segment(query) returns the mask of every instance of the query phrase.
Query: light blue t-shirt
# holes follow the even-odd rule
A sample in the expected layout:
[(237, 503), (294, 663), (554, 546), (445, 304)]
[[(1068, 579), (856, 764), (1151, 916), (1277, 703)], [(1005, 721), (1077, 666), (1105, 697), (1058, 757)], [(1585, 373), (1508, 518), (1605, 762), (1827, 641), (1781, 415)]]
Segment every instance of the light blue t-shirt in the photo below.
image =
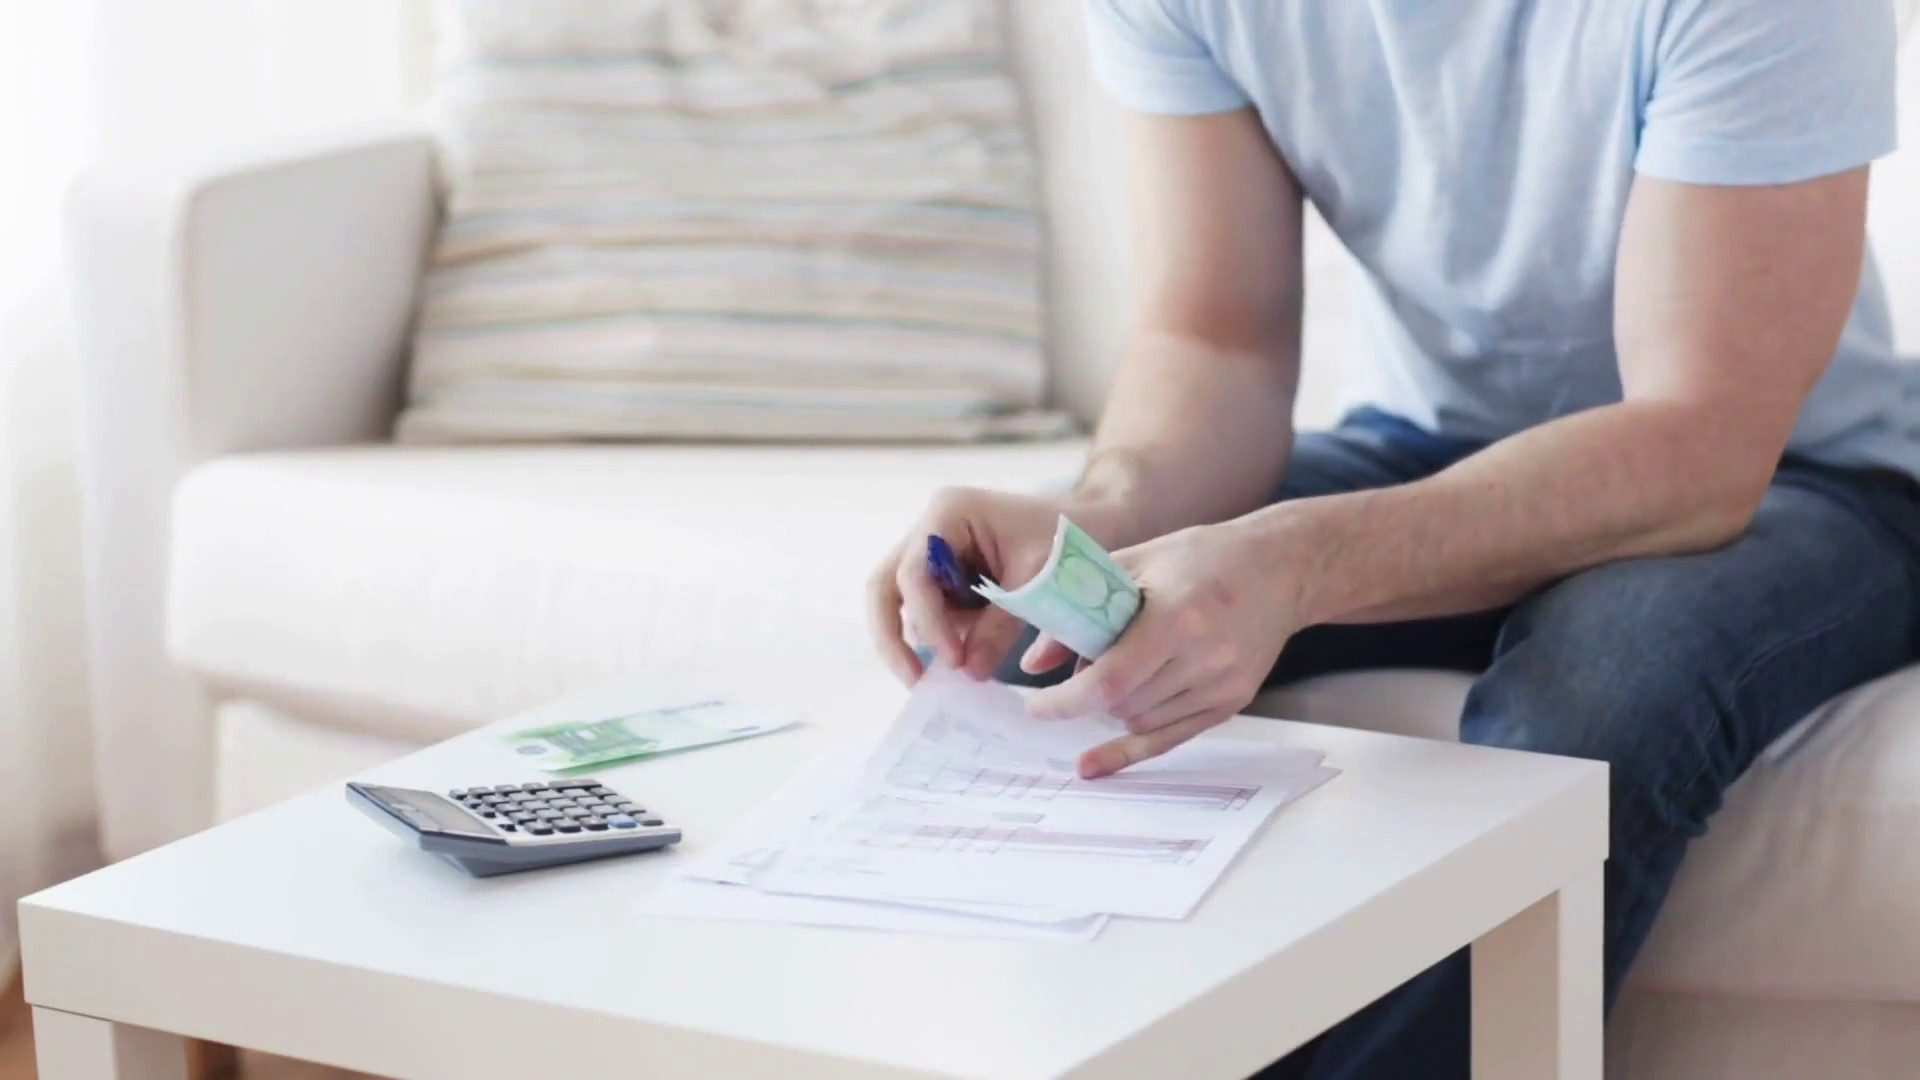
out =
[[(1707, 185), (1781, 185), (1846, 171), (1888, 154), (1896, 144), (1896, 23), (1892, 0), (1087, 0), (1095, 77), (1120, 104), (1155, 114), (1200, 114), (1252, 106), (1306, 193), (1359, 263), (1345, 394), (1351, 404), (1374, 404), (1440, 433), (1490, 441), (1571, 412), (1621, 400), (1612, 322), (1616, 249), (1634, 175)], [(1793, 452), (1834, 465), (1889, 465), (1920, 476), (1920, 377), (1895, 362), (1885, 293), (1869, 253), (1858, 298), (1835, 361), (1806, 404), (1792, 441)]]

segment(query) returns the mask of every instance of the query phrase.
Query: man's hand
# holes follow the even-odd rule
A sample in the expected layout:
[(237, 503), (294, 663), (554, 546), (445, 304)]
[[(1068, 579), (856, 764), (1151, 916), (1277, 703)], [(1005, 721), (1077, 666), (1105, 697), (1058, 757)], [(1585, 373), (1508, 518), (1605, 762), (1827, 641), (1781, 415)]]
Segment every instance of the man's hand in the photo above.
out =
[(1303, 203), (1300, 190), (1251, 107), (1228, 113), (1189, 117), (1130, 115), (1127, 123), (1132, 201), (1135, 334), (1111, 392), (1086, 470), (1072, 497), (1048, 500), (961, 489), (943, 494), (874, 575), (869, 588), (870, 621), (877, 646), (899, 678), (911, 683), (922, 669), (902, 633), (910, 627), (917, 642), (976, 678), (989, 675), (1017, 640), (1022, 626), (1003, 611), (952, 611), (924, 568), (927, 535), (947, 538), (960, 556), (1010, 590), (1024, 584), (1045, 564), (1058, 514), (1064, 512), (1105, 547), (1120, 547), (1196, 524), (1228, 520), (1258, 508), (1278, 488), (1290, 445), (1303, 302), (1301, 252)]
[(1116, 515), (1103, 508), (1058, 499), (958, 488), (941, 491), (906, 536), (883, 561), (869, 581), (869, 624), (876, 645), (893, 673), (910, 685), (922, 674), (921, 664), (906, 639), (909, 628), (916, 643), (931, 648), (939, 659), (976, 678), (987, 678), (1009, 654), (1023, 626), (1015, 617), (996, 608), (962, 609), (951, 605), (927, 570), (927, 537), (937, 535), (949, 542), (964, 565), (1011, 589), (1028, 582), (1046, 564), (1059, 515), (1065, 513), (1094, 536), (1112, 535), (1108, 524)]
[[(1260, 550), (1260, 539), (1240, 522), (1191, 528), (1115, 553), (1115, 559), (1141, 587), (1144, 605), (1115, 646), (1064, 684), (1033, 694), (1028, 708), (1035, 717), (1056, 718), (1105, 713), (1124, 720), (1130, 734), (1088, 751), (1079, 762), (1082, 776), (1100, 778), (1167, 751), (1240, 712), (1256, 696), (1288, 639), (1302, 627), (1295, 595), (1275, 550)], [(1053, 669), (1070, 656), (1058, 642), (1042, 636), (1022, 659), (1023, 667), (1035, 672)]]

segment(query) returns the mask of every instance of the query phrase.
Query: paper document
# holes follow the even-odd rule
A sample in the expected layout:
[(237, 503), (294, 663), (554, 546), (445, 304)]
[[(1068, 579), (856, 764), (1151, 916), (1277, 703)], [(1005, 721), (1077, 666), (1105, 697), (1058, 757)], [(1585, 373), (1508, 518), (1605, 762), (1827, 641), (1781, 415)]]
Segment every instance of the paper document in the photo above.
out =
[(1123, 732), (1107, 720), (1041, 721), (1028, 718), (1019, 692), (940, 670), (928, 672), (878, 743), (828, 755), (812, 764), (648, 904), (654, 914), (692, 914), (703, 899), (714, 904), (714, 917), (1027, 937), (1092, 938), (1109, 915), (1178, 919), (1188, 916), (1274, 811), (1337, 775), (1318, 752), (1278, 748), (1261, 741), (1204, 736), (1114, 777), (1086, 781), (1075, 772), (1080, 753)]
[(859, 780), (870, 747), (860, 743), (830, 751), (806, 765), (787, 784), (759, 806), (718, 845), (701, 853), (676, 879), (649, 897), (642, 912), (662, 916), (895, 930), (965, 936), (995, 936), (1044, 940), (1091, 940), (1104, 926), (1108, 917), (990, 904), (954, 904), (937, 908), (856, 900), (775, 895), (751, 888), (752, 875), (771, 863), (783, 844), (811, 829), (822, 806), (833, 802)]
[(1059, 722), (1028, 720), (1016, 691), (943, 673), (929, 674), (869, 760), (867, 785), (815, 820), (804, 845), (789, 847), (751, 878), (763, 891), (901, 901), (994, 903), (1161, 918), (1185, 918), (1272, 812), (1331, 776), (1317, 752), (1279, 749), (1254, 740), (1199, 739), (1112, 778), (1080, 780), (1074, 766), (1081, 751), (1123, 733), (1117, 725), (1092, 720)]

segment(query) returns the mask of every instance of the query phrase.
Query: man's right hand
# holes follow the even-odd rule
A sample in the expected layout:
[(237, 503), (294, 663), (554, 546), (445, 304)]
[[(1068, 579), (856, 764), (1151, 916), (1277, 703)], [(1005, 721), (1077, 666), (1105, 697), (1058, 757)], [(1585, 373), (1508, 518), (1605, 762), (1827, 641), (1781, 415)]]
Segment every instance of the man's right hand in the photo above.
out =
[(1029, 582), (1047, 562), (1059, 515), (1066, 513), (1085, 529), (1098, 529), (1061, 499), (958, 488), (943, 490), (871, 577), (868, 590), (870, 627), (876, 646), (896, 676), (911, 685), (923, 671), (907, 635), (955, 668), (979, 679), (989, 678), (1017, 642), (1023, 627), (1017, 618), (995, 607), (964, 609), (951, 604), (927, 570), (927, 537), (942, 536), (969, 570), (980, 572), (1009, 590)]

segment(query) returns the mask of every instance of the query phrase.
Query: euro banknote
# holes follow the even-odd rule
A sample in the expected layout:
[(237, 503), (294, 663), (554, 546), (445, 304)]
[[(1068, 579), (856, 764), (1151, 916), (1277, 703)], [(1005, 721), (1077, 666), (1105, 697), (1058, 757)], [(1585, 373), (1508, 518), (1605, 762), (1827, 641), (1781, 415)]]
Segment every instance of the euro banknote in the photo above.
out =
[(1048, 561), (1032, 581), (1012, 591), (986, 579), (973, 588), (990, 602), (1056, 638), (1079, 656), (1092, 660), (1108, 650), (1139, 611), (1142, 593), (1123, 568), (1097, 543), (1064, 515), (1059, 520)]
[(545, 772), (564, 772), (747, 738), (786, 728), (796, 721), (793, 717), (749, 706), (714, 699), (681, 705), (645, 710), (602, 719), (555, 724), (508, 734), (506, 742), (514, 752)]

